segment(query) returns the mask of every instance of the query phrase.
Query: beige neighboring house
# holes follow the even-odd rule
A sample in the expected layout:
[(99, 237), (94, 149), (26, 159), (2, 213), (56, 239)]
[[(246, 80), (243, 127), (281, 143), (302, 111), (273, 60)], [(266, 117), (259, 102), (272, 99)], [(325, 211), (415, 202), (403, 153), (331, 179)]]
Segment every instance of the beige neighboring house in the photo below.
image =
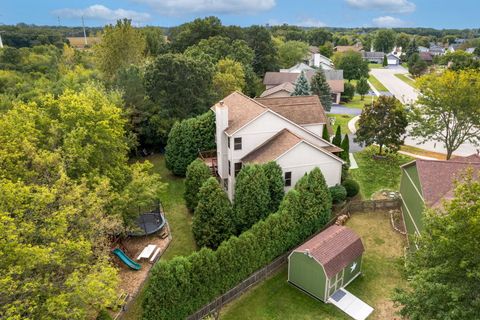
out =
[[(261, 97), (289, 97), (293, 92), (295, 87), (295, 83), (301, 72), (266, 72), (263, 82), (267, 89), (261, 94)], [(344, 90), (343, 70), (324, 70), (327, 81), (331, 89), (332, 97), (332, 101), (337, 104), (340, 103), (340, 97)], [(306, 77), (309, 82), (317, 70), (312, 69), (305, 72)]]
[(215, 112), (216, 124), (216, 152), (208, 156), (202, 151), (200, 155), (220, 180), (230, 199), (234, 198), (235, 179), (242, 166), (249, 163), (265, 163), (273, 160), (282, 168), (286, 191), (295, 186), (296, 182), (306, 173), (317, 167), (322, 171), (328, 186), (333, 186), (340, 183), (343, 160), (336, 155), (343, 150), (321, 138), (324, 126), (331, 130), (327, 117), (317, 96), (304, 96), (273, 98), (262, 98), (252, 99), (239, 92), (234, 92), (210, 108)]

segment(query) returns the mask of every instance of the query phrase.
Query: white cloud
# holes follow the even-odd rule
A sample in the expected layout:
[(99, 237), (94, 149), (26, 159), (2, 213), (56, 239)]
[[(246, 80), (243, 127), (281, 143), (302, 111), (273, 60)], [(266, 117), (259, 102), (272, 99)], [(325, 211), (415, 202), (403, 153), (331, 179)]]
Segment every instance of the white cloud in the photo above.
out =
[(155, 9), (160, 15), (175, 15), (187, 13), (198, 13), (221, 14), (235, 14), (254, 13), (262, 11), (266, 11), (272, 9), (276, 4), (276, 0), (132, 0), (138, 3), (143, 3)]
[(375, 26), (380, 27), (388, 28), (391, 27), (402, 27), (406, 25), (407, 23), (399, 18), (395, 18), (390, 16), (380, 16), (382, 17), (377, 17), (372, 20)]
[(307, 18), (293, 25), (299, 26), (306, 27), (325, 27), (326, 25), (325, 23), (319, 20), (312, 18)]
[(416, 6), (413, 2), (406, 0), (346, 0), (347, 4), (348, 4), (352, 7), (362, 9), (376, 9), (384, 12), (395, 13), (410, 13), (416, 10)]
[(112, 21), (119, 19), (128, 18), (135, 22), (143, 22), (147, 21), (151, 18), (150, 14), (146, 13), (123, 9), (119, 8), (114, 10), (99, 4), (96, 4), (82, 9), (66, 8), (60, 9), (53, 11), (53, 15), (54, 14), (63, 18), (79, 18), (83, 17), (89, 19)]

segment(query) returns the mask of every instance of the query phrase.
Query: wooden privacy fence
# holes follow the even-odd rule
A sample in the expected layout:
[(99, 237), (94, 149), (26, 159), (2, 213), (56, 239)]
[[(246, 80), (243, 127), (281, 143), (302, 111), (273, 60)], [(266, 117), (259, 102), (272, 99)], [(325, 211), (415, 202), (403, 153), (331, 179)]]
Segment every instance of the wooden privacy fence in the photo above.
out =
[[(288, 257), (293, 249), (288, 251), (263, 268), (257, 271), (233, 288), (218, 297), (213, 301), (202, 308), (187, 318), (189, 320), (199, 320), (212, 313), (219, 310), (226, 304), (230, 302), (245, 292), (254, 285), (266, 278), (288, 262)], [(337, 211), (332, 219), (323, 227), (314, 234), (304, 241), (305, 242), (309, 240), (330, 226), (334, 224), (339, 216), (347, 213), (351, 214), (355, 212), (384, 210), (393, 209), (397, 209), (400, 207), (401, 203), (399, 199), (387, 199), (385, 200), (372, 200), (347, 202), (343, 208)]]

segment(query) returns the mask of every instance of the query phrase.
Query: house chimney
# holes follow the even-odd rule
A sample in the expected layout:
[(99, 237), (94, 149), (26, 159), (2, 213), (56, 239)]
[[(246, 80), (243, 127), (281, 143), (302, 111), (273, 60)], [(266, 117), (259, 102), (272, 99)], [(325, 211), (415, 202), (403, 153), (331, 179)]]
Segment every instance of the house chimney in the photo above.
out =
[(309, 257), (311, 257), (310, 250), (309, 249), (305, 249), (305, 254)]
[(218, 134), (224, 131), (228, 126), (228, 108), (229, 107), (225, 106), (223, 99), (216, 105), (215, 110), (217, 131), (217, 135)]

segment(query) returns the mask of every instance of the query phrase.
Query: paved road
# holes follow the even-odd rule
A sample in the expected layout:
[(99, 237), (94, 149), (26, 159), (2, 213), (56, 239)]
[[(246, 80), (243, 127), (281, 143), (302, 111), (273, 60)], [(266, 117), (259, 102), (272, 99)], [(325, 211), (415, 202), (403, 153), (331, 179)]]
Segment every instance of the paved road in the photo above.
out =
[(395, 74), (407, 74), (408, 70), (400, 66), (396, 67), (373, 69), (369, 72), (376, 78), (396, 97), (404, 104), (409, 104), (415, 102), (418, 96), (418, 91), (395, 76)]
[(356, 115), (360, 115), (362, 110), (357, 108), (351, 108), (347, 107), (337, 104), (333, 104), (330, 111), (327, 113), (336, 114), (343, 114)]
[[(418, 91), (395, 76), (398, 73), (404, 74), (409, 72), (404, 68), (400, 66), (396, 67), (373, 69), (370, 72), (394, 95), (404, 104), (410, 104), (416, 102), (418, 95)], [(422, 143), (419, 139), (408, 136), (405, 140), (405, 144), (427, 150), (446, 154), (446, 150), (442, 142), (432, 140)], [(479, 148), (469, 143), (464, 143), (454, 153), (455, 155), (466, 156), (476, 153)], [(407, 127), (407, 132), (410, 130)]]

